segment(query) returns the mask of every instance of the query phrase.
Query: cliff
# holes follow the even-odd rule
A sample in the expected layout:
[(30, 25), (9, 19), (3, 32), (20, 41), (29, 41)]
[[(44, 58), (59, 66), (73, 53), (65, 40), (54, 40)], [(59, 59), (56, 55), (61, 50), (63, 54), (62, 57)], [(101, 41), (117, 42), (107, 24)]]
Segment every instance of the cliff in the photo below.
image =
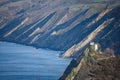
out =
[[(120, 78), (120, 73), (119, 75), (120, 69), (119, 70), (120, 62), (120, 56), (114, 56), (113, 52), (110, 49), (105, 52), (101, 52), (101, 50), (100, 49), (96, 50), (94, 50), (92, 46), (89, 46), (84, 52), (82, 55), (83, 56), (78, 57), (77, 59), (72, 61), (66, 70), (63, 75), (59, 80), (92, 80), (90, 79), (95, 80), (119, 80)], [(67, 72), (68, 69), (69, 71), (69, 73), (65, 73)], [(74, 65), (76, 66), (71, 66)]]

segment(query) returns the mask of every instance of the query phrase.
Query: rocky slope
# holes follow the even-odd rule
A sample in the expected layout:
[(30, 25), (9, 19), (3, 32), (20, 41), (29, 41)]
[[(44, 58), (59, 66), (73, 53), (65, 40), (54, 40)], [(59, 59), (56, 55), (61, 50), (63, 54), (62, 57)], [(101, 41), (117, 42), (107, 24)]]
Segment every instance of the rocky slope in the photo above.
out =
[(113, 52), (110, 50), (105, 51), (107, 52), (101, 52), (101, 50), (100, 49), (96, 51), (97, 50), (94, 50), (92, 46), (89, 46), (85, 51), (82, 56), (78, 57), (76, 60), (72, 60), (72, 61), (66, 70), (63, 75), (59, 80), (119, 80), (120, 78), (120, 56), (114, 56)]
[[(75, 52), (81, 49), (85, 46), (98, 35), (99, 32), (103, 31), (103, 33), (99, 35), (104, 38), (105, 40), (109, 34), (110, 36), (110, 33), (113, 33), (117, 28), (117, 32), (119, 32), (118, 27), (113, 27), (111, 26), (119, 25), (119, 7), (117, 10), (118, 12), (113, 12), (114, 7), (119, 5), (119, 0), (114, 1), (112, 0), (101, 0), (103, 1), (93, 0), (89, 1), (89, 0), (42, 0), (18, 0), (20, 1), (12, 0), (1, 0), (0, 3), (0, 40), (8, 41), (13, 42), (19, 43), (27, 45), (31, 45), (37, 47), (48, 48), (56, 50), (62, 50), (66, 51), (65, 54), (68, 54), (69, 50), (70, 51), (72, 52), (70, 54), (73, 54), (70, 47), (75, 48), (77, 48)], [(69, 56), (62, 56), (64, 57), (68, 57), (72, 55), (68, 55)], [(88, 37), (92, 39), (88, 40)], [(98, 41), (97, 37), (95, 41)], [(81, 45), (78, 49), (77, 45), (78, 46)], [(102, 30), (97, 30), (95, 29), (100, 29), (99, 28)], [(104, 30), (103, 29), (108, 29), (106, 30), (102, 31)], [(100, 27), (103, 26), (102, 29)], [(95, 32), (95, 34), (93, 33), (91, 32)], [(103, 34), (107, 34), (106, 36)], [(117, 34), (116, 32), (114, 35)], [(108, 28), (105, 27), (108, 26)], [(116, 29), (115, 30), (111, 30), (114, 29)], [(90, 37), (93, 36), (95, 37)]]
[[(92, 41), (94, 41), (100, 43), (102, 47), (102, 50), (106, 48), (107, 47), (113, 48), (112, 49), (116, 52), (114, 53), (119, 53), (120, 47), (119, 48), (120, 44), (120, 38), (118, 37), (120, 33), (120, 25), (119, 27), (120, 23), (119, 25), (120, 19), (120, 14), (117, 12), (120, 11), (120, 9), (119, 9), (120, 7), (117, 7), (112, 9), (107, 9), (101, 12), (96, 19), (93, 19), (95, 20), (91, 23), (87, 25), (91, 25), (89, 26), (88, 26), (92, 32), (87, 33), (87, 31), (85, 30), (89, 30), (87, 29), (83, 30), (86, 31), (84, 34), (80, 33), (83, 35), (85, 35), (87, 36), (82, 39), (84, 40), (82, 40), (76, 44), (75, 44), (70, 48), (63, 54), (63, 57), (70, 57), (75, 55), (73, 54), (80, 53), (78, 54), (82, 53), (88, 44)], [(92, 27), (95, 27), (93, 30)]]

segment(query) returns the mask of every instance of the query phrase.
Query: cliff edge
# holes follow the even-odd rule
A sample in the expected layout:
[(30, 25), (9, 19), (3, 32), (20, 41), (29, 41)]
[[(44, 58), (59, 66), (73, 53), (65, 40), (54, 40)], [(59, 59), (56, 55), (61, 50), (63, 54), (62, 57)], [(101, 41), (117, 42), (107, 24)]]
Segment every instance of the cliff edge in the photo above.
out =
[[(95, 80), (119, 80), (120, 78), (120, 67), (119, 69), (120, 65), (120, 56), (116, 56), (114, 55), (112, 50), (111, 49), (107, 49), (103, 52), (102, 53), (100, 49), (96, 50), (92, 47), (94, 46), (89, 46), (80, 57), (75, 60), (72, 61), (69, 66), (66, 70), (70, 70), (70, 72), (69, 73), (65, 73), (68, 71), (65, 71), (63, 75), (59, 80), (92, 80), (90, 79)], [(71, 71), (70, 68), (71, 63), (72, 65), (74, 64), (75, 66), (71, 66)]]

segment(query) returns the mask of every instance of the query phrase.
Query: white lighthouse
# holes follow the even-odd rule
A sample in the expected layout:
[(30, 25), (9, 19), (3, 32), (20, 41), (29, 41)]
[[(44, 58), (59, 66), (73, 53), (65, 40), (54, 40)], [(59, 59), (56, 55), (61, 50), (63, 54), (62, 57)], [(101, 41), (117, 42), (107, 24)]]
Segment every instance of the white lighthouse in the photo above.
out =
[(94, 44), (94, 50), (97, 51), (98, 49), (98, 45), (96, 44)]
[(98, 49), (98, 44), (94, 43), (95, 42), (90, 42), (90, 46), (92, 46), (92, 47), (96, 52)]

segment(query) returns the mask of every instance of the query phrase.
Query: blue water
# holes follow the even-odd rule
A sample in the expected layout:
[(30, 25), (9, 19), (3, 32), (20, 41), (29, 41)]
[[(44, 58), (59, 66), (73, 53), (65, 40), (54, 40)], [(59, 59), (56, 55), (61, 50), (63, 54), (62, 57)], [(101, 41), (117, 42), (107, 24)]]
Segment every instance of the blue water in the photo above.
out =
[(13, 43), (4, 42), (0, 42), (0, 80), (57, 80), (63, 73), (66, 68), (70, 62), (72, 60), (68, 59), (65, 59), (59, 58), (59, 53), (60, 55), (61, 51), (55, 51), (43, 49), (37, 49), (33, 47), (21, 45)]

